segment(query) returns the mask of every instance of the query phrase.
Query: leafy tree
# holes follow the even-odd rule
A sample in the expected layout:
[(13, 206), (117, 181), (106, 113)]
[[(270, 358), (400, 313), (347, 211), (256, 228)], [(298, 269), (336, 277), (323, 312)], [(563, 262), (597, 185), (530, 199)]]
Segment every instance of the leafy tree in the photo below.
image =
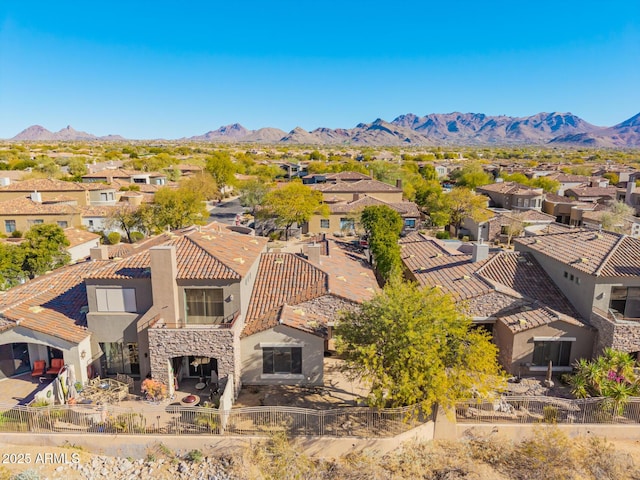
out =
[(265, 165), (263, 164), (259, 164), (249, 170), (250, 174), (258, 177), (262, 182), (266, 182), (271, 183), (278, 177), (282, 176), (283, 172), (281, 168), (276, 165), (272, 164)]
[(86, 159), (83, 157), (75, 157), (70, 159), (68, 165), (68, 171), (71, 176), (78, 180), (84, 175), (86, 175), (88, 171), (86, 164)]
[(456, 179), (458, 185), (474, 189), (479, 186), (486, 185), (494, 182), (491, 175), (484, 171), (481, 164), (476, 162), (475, 162), (464, 165), (466, 166), (452, 173), (452, 177)]
[(546, 177), (542, 176), (534, 179), (529, 182), (530, 186), (537, 188), (541, 188), (547, 193), (557, 193), (561, 186), (560, 182)]
[(206, 200), (212, 200), (220, 197), (220, 192), (214, 178), (210, 173), (203, 171), (182, 179), (180, 183), (181, 187), (187, 190), (191, 190), (197, 192)]
[(456, 237), (463, 220), (468, 217), (473, 219), (477, 223), (488, 220), (491, 214), (487, 209), (487, 200), (485, 196), (475, 194), (467, 188), (461, 187), (456, 187), (450, 192), (442, 196), (444, 210), (448, 213), (450, 222), (455, 228)]
[(309, 160), (319, 161), (320, 160), (324, 161), (327, 159), (326, 155), (323, 154), (317, 150), (313, 150), (309, 155)]
[(111, 229), (118, 229), (124, 232), (127, 236), (128, 242), (133, 244), (131, 236), (132, 232), (142, 229), (145, 229), (142, 212), (145, 207), (135, 207), (129, 204), (124, 204), (111, 210), (106, 220), (106, 226)]
[(503, 229), (506, 230), (507, 240), (507, 247), (510, 247), (512, 239), (520, 235), (524, 230), (526, 224), (525, 220), (528, 213), (521, 211), (513, 211), (509, 213), (502, 216), (505, 222), (502, 226)]
[(33, 226), (25, 235), (25, 241), (20, 244), (19, 247), (22, 260), (22, 269), (29, 278), (33, 278), (46, 272), (67, 264), (70, 262), (70, 256), (65, 247), (69, 247), (69, 242), (62, 228), (57, 225), (51, 224), (39, 224)]
[(361, 215), (361, 224), (368, 234), (369, 247), (375, 262), (376, 271), (382, 280), (386, 282), (393, 276), (401, 274), (401, 267), (400, 248), (398, 244), (398, 240), (403, 227), (403, 221), (400, 215), (396, 211), (385, 205), (365, 207)]
[(22, 270), (23, 258), (23, 250), (17, 246), (5, 243), (0, 243), (0, 290), (5, 290), (17, 285), (25, 276)]
[(152, 207), (154, 222), (154, 226), (160, 228), (168, 227), (172, 229), (178, 229), (197, 224), (204, 224), (209, 215), (204, 203), (204, 198), (200, 192), (194, 191), (183, 187), (176, 189), (168, 187), (163, 187), (156, 192)]
[(221, 191), (224, 191), (224, 188), (232, 184), (234, 179), (234, 173), (236, 173), (236, 168), (228, 152), (216, 151), (206, 159), (206, 169), (212, 176)]
[(576, 374), (568, 378), (574, 395), (579, 398), (598, 397), (605, 397), (611, 399), (616, 410), (624, 404), (630, 397), (640, 395), (640, 378), (635, 372), (636, 362), (628, 353), (609, 348), (605, 348), (602, 355), (593, 360), (579, 359), (575, 366)]
[(497, 348), (483, 330), (473, 328), (471, 320), (457, 309), (454, 300), (437, 289), (420, 290), (417, 285), (394, 278), (389, 281), (382, 292), (368, 302), (364, 302), (360, 311), (344, 313), (337, 324), (338, 348), (345, 357), (350, 374), (362, 379), (371, 386), (368, 402), (373, 407), (396, 407), (420, 404), (428, 414), (437, 403), (448, 409), (459, 400), (489, 393), (502, 385), (503, 379), (497, 360)]
[(240, 183), (239, 189), (240, 195), (239, 200), (241, 205), (244, 207), (250, 208), (252, 216), (256, 214), (256, 207), (261, 205), (266, 195), (269, 191), (269, 187), (263, 182), (256, 180), (249, 180)]
[(603, 173), (603, 177), (609, 179), (609, 181), (610, 185), (615, 186), (619, 183), (619, 176), (617, 173), (613, 172), (608, 172), (604, 174)]
[(293, 181), (281, 188), (277, 188), (269, 192), (265, 195), (261, 210), (257, 213), (263, 217), (274, 217), (277, 226), (285, 228), (285, 236), (288, 240), (290, 229), (294, 223), (301, 225), (306, 222), (315, 214), (320, 214), (324, 216), (328, 216), (328, 208), (323, 202), (321, 192), (314, 190), (298, 181)]
[(419, 168), (419, 172), (425, 180), (430, 181), (435, 181), (438, 179), (438, 175), (435, 168), (432, 164), (426, 164)]

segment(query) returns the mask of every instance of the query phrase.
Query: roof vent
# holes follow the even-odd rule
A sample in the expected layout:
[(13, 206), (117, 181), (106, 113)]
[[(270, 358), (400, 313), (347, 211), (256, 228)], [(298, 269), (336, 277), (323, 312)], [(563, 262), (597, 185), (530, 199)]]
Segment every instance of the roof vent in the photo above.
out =
[(469, 279), (472, 278), (468, 275), (463, 275), (461, 279)]
[(589, 259), (585, 257), (581, 257), (580, 260), (581, 263), (589, 263)]

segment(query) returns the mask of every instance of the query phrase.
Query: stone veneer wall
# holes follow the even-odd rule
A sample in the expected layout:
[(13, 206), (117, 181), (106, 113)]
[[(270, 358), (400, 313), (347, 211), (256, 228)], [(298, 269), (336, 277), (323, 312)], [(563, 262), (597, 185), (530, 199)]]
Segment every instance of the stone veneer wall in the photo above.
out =
[[(234, 329), (192, 328), (168, 329), (164, 328), (152, 328), (148, 330), (149, 336), (149, 353), (152, 378), (168, 383), (167, 372), (167, 363), (171, 358), (191, 355), (216, 358), (218, 367), (218, 375), (222, 385), (229, 374), (233, 372), (235, 379), (240, 379), (240, 362), (239, 358), (240, 344), (238, 336), (234, 334)], [(236, 380), (236, 395), (240, 387), (240, 382)]]
[(310, 313), (326, 317), (331, 321), (335, 321), (338, 316), (338, 313), (342, 311), (355, 311), (360, 307), (357, 303), (345, 300), (339, 297), (332, 295), (325, 295), (320, 297), (304, 302), (295, 305), (296, 308), (301, 308)]
[(606, 318), (594, 312), (591, 317), (591, 323), (598, 331), (598, 338), (596, 346), (596, 354), (600, 354), (605, 347), (610, 347), (614, 349), (629, 352), (635, 352), (640, 351), (640, 322), (629, 321), (623, 322), (615, 322)]

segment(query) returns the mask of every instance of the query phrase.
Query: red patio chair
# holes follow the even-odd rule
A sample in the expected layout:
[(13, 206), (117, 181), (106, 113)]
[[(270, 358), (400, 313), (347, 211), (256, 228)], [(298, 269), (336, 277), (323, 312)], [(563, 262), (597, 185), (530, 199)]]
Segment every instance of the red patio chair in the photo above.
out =
[(64, 360), (59, 358), (54, 358), (51, 360), (51, 364), (50, 368), (45, 372), (48, 374), (53, 374), (57, 375), (63, 367), (64, 365)]
[(34, 360), (33, 368), (31, 374), (32, 377), (37, 377), (42, 376), (45, 374), (46, 362), (43, 360), (36, 360), (35, 362)]

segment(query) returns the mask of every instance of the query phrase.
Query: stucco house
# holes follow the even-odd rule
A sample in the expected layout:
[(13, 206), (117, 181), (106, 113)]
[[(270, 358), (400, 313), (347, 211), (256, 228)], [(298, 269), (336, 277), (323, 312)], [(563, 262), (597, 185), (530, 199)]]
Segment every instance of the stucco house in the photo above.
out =
[(6, 186), (0, 187), (0, 201), (4, 201), (27, 196), (34, 192), (39, 193), (43, 202), (55, 201), (61, 197), (63, 197), (76, 202), (77, 206), (104, 206), (115, 205), (117, 200), (115, 188), (100, 183), (92, 184), (69, 182), (53, 179), (32, 179), (13, 183)]
[(528, 209), (541, 210), (544, 197), (544, 192), (542, 188), (536, 188), (514, 182), (499, 182), (491, 184), (477, 187), (475, 192), (488, 196), (490, 199), (489, 206), (503, 208), (511, 210), (526, 210)]
[(553, 371), (569, 371), (573, 362), (579, 358), (591, 358), (596, 332), (579, 313), (531, 253), (517, 252), (490, 251), (488, 244), (474, 244), (472, 254), (449, 250), (445, 244), (416, 232), (400, 240), (402, 259), (406, 278), (416, 282), (424, 288), (437, 288), (452, 295), (457, 302), (461, 303), (478, 328), (488, 328), (499, 349), (499, 359), (505, 370), (514, 375), (537, 374), (547, 371), (549, 360), (553, 362)]
[(596, 353), (606, 347), (612, 347), (638, 355), (640, 351), (640, 240), (624, 235), (610, 232), (586, 229), (574, 229), (540, 236), (520, 238), (515, 243), (515, 250), (534, 256), (548, 275), (561, 290), (582, 317), (598, 330)]
[(120, 373), (143, 377), (150, 375), (168, 384), (170, 393), (186, 377), (208, 377), (214, 373), (222, 385), (232, 373), (237, 390), (244, 380), (248, 383), (277, 383), (320, 384), (323, 378), (322, 361), (334, 317), (340, 309), (350, 308), (373, 295), (377, 288), (374, 275), (364, 262), (325, 242), (305, 248), (306, 255), (265, 252), (267, 239), (233, 232), (218, 223), (161, 235), (116, 251), (105, 246), (91, 248), (91, 259), (54, 271), (0, 295), (0, 364), (6, 376), (16, 374), (17, 362), (25, 369), (36, 360), (60, 356), (75, 369), (77, 378), (82, 381), (92, 374), (109, 375)]

